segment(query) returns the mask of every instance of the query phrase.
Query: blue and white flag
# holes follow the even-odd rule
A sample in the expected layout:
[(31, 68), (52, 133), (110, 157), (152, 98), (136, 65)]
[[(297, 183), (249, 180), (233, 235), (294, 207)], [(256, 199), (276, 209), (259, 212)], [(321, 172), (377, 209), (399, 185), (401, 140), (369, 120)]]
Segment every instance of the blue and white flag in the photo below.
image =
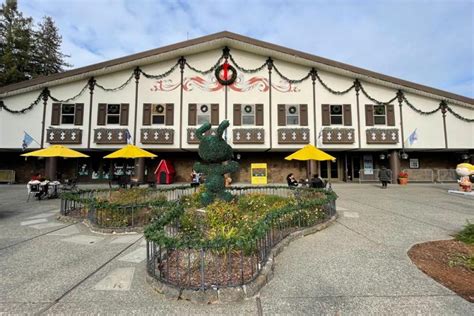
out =
[(131, 144), (131, 135), (129, 131), (128, 132), (128, 128), (125, 132), (125, 136), (127, 140), (127, 144)]
[(417, 129), (415, 129), (410, 135), (408, 138), (408, 142), (410, 145), (410, 146), (414, 144), (418, 140)]
[(34, 140), (28, 133), (24, 132), (24, 137), (22, 143), (22, 147), (23, 151), (26, 150), (26, 149)]

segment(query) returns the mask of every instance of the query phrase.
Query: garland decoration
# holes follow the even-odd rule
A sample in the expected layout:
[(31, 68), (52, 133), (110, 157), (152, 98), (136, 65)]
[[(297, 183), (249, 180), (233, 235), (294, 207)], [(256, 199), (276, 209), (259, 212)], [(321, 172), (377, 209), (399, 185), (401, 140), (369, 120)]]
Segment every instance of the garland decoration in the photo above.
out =
[(244, 68), (237, 63), (233, 57), (232, 54), (229, 54), (230, 61), (231, 61), (236, 68), (240, 71), (244, 73), (253, 74), (251, 73), (256, 73), (262, 70), (267, 66), (268, 62), (268, 60), (266, 61), (260, 66), (256, 68), (252, 69), (248, 69)]
[(217, 61), (210, 69), (204, 71), (193, 67), (186, 61), (185, 64), (190, 70), (194, 70), (193, 71), (203, 75), (206, 75), (216, 70), (220, 65), (222, 60), (224, 59), (224, 55), (221, 55), (221, 56)]
[(410, 103), (402, 91), (402, 98), (403, 100), (411, 109), (419, 114), (424, 115), (430, 115), (435, 113), (441, 110), (441, 104), (435, 109), (431, 111), (423, 111), (419, 109), (417, 109), (414, 105)]
[[(341, 91), (335, 90), (328, 86), (322, 79), (316, 69), (312, 68), (307, 75), (299, 79), (291, 79), (282, 74), (269, 57), (260, 67), (249, 69), (243, 67), (238, 64), (228, 49), (224, 49), (223, 53), (212, 67), (206, 70), (201, 70), (192, 66), (182, 57), (168, 70), (164, 73), (155, 75), (146, 73), (142, 69), (137, 68), (124, 83), (117, 87), (113, 88), (106, 88), (94, 81), (92, 87), (96, 86), (106, 92), (115, 92), (123, 89), (131, 82), (134, 77), (136, 72), (143, 74), (147, 79), (161, 79), (166, 77), (175, 71), (179, 65), (183, 69), (185, 65), (191, 70), (202, 75), (207, 75), (214, 72), (218, 81), (222, 84), (230, 84), (234, 76), (237, 77), (237, 70), (248, 74), (256, 73), (262, 70), (267, 66), (271, 69), (275, 69), (276, 73), (283, 79), (292, 84), (301, 83), (310, 78), (318, 81), (326, 90), (335, 95), (343, 95), (349, 92), (353, 89), (360, 90), (368, 99), (377, 104), (382, 105), (389, 104), (398, 99), (400, 103), (404, 102), (411, 109), (421, 115), (430, 115), (442, 110), (441, 104), (437, 108), (430, 111), (423, 111), (414, 106), (406, 97), (403, 91), (399, 90), (391, 100), (384, 102), (376, 99), (367, 92), (360, 81), (357, 78), (352, 85), (346, 89)], [(0, 110), (4, 109), (8, 112), (14, 114), (23, 114), (31, 110), (45, 97), (50, 98), (55, 102), (66, 103), (76, 99), (83, 95), (87, 88), (92, 85), (88, 82), (77, 94), (69, 98), (62, 100), (56, 98), (46, 89), (42, 91), (34, 101), (28, 106), (20, 110), (13, 110), (6, 105), (3, 100), (0, 100)], [(217, 75), (222, 70), (223, 66), (220, 62), (229, 58), (235, 69), (229, 63), (228, 66), (232, 74), (230, 80), (224, 80)], [(450, 112), (455, 118), (466, 122), (473, 123), (474, 119), (467, 118), (457, 113), (444, 101), (444, 106), (445, 110)]]
[(131, 82), (135, 75), (134, 71), (133, 71), (129, 78), (121, 85), (117, 87), (113, 88), (105, 88), (105, 87), (101, 85), (96, 82), (95, 85), (97, 87), (103, 90), (104, 91), (109, 92), (113, 92), (118, 91), (123, 89)]
[(472, 119), (466, 118), (462, 116), (457, 113), (446, 103), (445, 102), (445, 106), (448, 111), (455, 117), (460, 120), (471, 123), (474, 122), (474, 119)]
[(312, 74), (310, 70), (307, 75), (300, 79), (290, 79), (283, 75), (278, 69), (275, 64), (273, 64), (273, 68), (278, 75), (283, 79), (289, 83), (292, 84), (296, 84), (301, 83), (311, 77)]
[(310, 74), (315, 76), (316, 78), (326, 90), (333, 94), (338, 95), (342, 95), (347, 93), (354, 89), (356, 85), (353, 83), (350, 87), (345, 90), (339, 91), (331, 89), (321, 78), (318, 73), (317, 70), (315, 70), (311, 73), (310, 71)]
[(367, 98), (373, 102), (374, 102), (380, 105), (386, 105), (391, 103), (397, 99), (398, 97), (398, 95), (395, 95), (395, 97), (386, 102), (383, 102), (376, 99), (370, 96), (366, 91), (363, 86), (361, 82), (359, 80), (359, 87), (362, 92)]
[(61, 103), (67, 103), (81, 96), (89, 87), (89, 82), (87, 82), (84, 87), (80, 90), (80, 92), (72, 97), (69, 98), (64, 100), (60, 100), (52, 96), (49, 90), (48, 91), (48, 97), (52, 99), (53, 101)]
[(42, 98), (45, 93), (44, 89), (33, 102), (27, 107), (20, 110), (15, 110), (11, 109), (6, 105), (5, 105), (3, 101), (0, 101), (0, 109), (4, 109), (8, 112), (14, 114), (23, 114), (31, 110), (40, 102)]
[(169, 70), (161, 74), (155, 75), (150, 74), (146, 73), (140, 68), (137, 70), (144, 76), (148, 79), (157, 79), (155, 80), (161, 79), (167, 77), (172, 73), (174, 72), (174, 71), (180, 64), (179, 59), (176, 64), (172, 66)]

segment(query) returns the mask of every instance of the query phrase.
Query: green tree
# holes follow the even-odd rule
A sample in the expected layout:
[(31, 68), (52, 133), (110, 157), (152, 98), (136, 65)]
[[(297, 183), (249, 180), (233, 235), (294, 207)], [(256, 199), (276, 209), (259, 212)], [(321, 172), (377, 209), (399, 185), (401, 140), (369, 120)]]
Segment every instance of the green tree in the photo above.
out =
[(69, 56), (62, 53), (61, 48), (62, 38), (52, 18), (48, 16), (44, 16), (42, 23), (38, 23), (38, 30), (34, 34), (34, 46), (33, 57), (34, 71), (36, 75), (48, 75), (64, 71), (64, 67), (72, 67), (64, 59), (71, 56)]
[(33, 48), (33, 38), (32, 19), (29, 17), (25, 18), (18, 10), (17, 4), (17, 0), (8, 0), (0, 7), (0, 85), (5, 85), (25, 80), (30, 79), (35, 75), (32, 69), (31, 57)]

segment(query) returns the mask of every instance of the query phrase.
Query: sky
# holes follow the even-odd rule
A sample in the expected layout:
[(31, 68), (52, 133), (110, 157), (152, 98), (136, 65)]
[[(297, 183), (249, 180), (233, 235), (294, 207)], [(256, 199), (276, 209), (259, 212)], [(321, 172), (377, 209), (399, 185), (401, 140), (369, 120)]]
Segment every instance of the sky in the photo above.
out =
[(222, 31), (232, 32), (392, 76), (469, 97), (474, 98), (474, 0), (258, 0), (93, 0), (18, 0), (20, 11), (39, 22), (44, 15), (52, 16), (63, 38), (62, 52), (71, 56), (67, 61), (76, 68)]

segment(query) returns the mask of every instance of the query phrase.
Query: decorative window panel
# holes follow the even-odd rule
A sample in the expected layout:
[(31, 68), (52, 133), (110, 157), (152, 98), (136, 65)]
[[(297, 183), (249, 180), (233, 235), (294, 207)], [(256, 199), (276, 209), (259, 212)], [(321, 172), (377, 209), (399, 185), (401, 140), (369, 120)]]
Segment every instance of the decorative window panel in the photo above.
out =
[(351, 128), (324, 128), (322, 131), (322, 140), (323, 144), (353, 144), (355, 141), (355, 130)]
[(397, 144), (399, 141), (399, 130), (397, 129), (378, 129), (372, 128), (366, 130), (366, 134), (367, 144)]
[(97, 144), (127, 144), (127, 129), (116, 129), (100, 128), (94, 130), (94, 142)]
[(174, 140), (174, 130), (172, 129), (163, 129), (144, 128), (142, 129), (141, 130), (141, 143), (144, 144), (173, 144)]
[(69, 129), (55, 128), (51, 128), (47, 130), (46, 137), (46, 141), (51, 144), (82, 144), (82, 129)]
[(281, 144), (305, 144), (309, 143), (310, 139), (310, 133), (309, 129), (305, 128), (282, 128), (278, 129), (278, 143)]
[(265, 139), (264, 138), (264, 129), (260, 128), (243, 128), (241, 129), (233, 129), (233, 143), (236, 144), (263, 144)]

